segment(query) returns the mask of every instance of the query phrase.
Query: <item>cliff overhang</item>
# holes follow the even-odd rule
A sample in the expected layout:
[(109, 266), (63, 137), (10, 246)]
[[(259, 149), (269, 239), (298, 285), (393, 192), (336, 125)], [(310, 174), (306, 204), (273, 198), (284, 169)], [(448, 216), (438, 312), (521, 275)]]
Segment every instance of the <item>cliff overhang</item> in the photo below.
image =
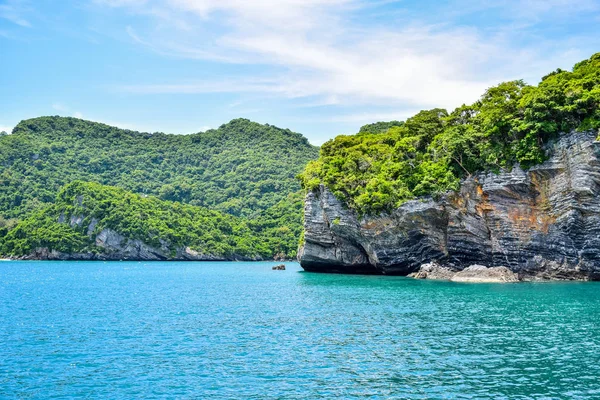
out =
[(565, 133), (548, 146), (548, 161), (526, 170), (516, 166), (510, 171), (480, 173), (464, 180), (458, 192), (450, 192), (438, 199), (422, 198), (411, 200), (389, 213), (361, 217), (349, 209), (324, 186), (306, 194), (305, 205), (304, 242), (299, 251), (299, 261), (306, 271), (406, 275), (416, 272), (425, 263), (436, 262), (455, 270), (461, 270), (475, 264), (491, 267), (505, 266), (523, 279), (561, 279), (600, 280), (600, 143), (596, 141), (597, 131)]

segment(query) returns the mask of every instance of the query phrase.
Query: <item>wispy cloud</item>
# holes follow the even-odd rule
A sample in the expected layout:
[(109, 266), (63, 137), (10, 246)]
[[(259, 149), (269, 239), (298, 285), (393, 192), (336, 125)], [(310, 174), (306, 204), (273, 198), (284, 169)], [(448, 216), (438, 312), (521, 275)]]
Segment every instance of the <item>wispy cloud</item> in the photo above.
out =
[(57, 111), (63, 112), (68, 111), (68, 107), (60, 103), (53, 103), (52, 106), (53, 109)]
[(220, 54), (192, 46), (180, 43), (176, 40), (146, 40), (141, 37), (132, 26), (127, 26), (126, 31), (128, 35), (134, 43), (141, 45), (154, 52), (165, 56), (203, 60), (210, 60), (231, 63), (243, 63), (242, 60)]
[(341, 114), (321, 119), (319, 122), (332, 123), (344, 122), (360, 123), (362, 124), (377, 121), (403, 120), (413, 115), (420, 110), (416, 109), (406, 109), (395, 112), (382, 112), (360, 113)]
[(134, 6), (141, 6), (146, 4), (148, 0), (94, 0), (94, 2), (98, 4), (105, 5), (113, 7)]
[(242, 79), (232, 78), (227, 80), (206, 82), (169, 84), (127, 85), (116, 87), (117, 90), (140, 94), (171, 94), (175, 93), (186, 94), (211, 93), (230, 93), (253, 92), (263, 92), (280, 93), (286, 91), (279, 81), (274, 79)]
[[(600, 8), (600, 4), (595, 0), (582, 0), (575, 2), (571, 0), (519, 0), (517, 1), (511, 1), (511, 11), (514, 18), (535, 22), (545, 18), (550, 14), (554, 17), (565, 18), (583, 12), (587, 13), (592, 12), (597, 12)], [(488, 2), (482, 3), (497, 10), (502, 8), (502, 3)]]
[[(160, 30), (145, 30), (141, 34), (132, 25), (125, 28), (132, 41), (162, 55), (252, 65), (264, 65), (271, 68), (268, 78), (259, 73), (217, 81), (143, 82), (123, 86), (119, 89), (135, 93), (259, 93), (293, 99), (301, 97), (316, 99), (312, 104), (391, 104), (413, 109), (438, 106), (450, 108), (474, 100), (488, 87), (504, 79), (528, 78), (536, 79), (558, 65), (567, 67), (574, 62), (588, 55), (560, 40), (537, 40), (533, 46), (522, 42), (523, 37), (535, 37), (528, 29), (544, 16), (598, 11), (596, 2), (583, 0), (574, 6), (566, 0), (543, 0), (509, 1), (501, 7), (497, 2), (487, 1), (477, 5), (465, 0), (456, 0), (453, 4), (461, 13), (491, 12), (504, 13), (509, 20), (504, 27), (482, 28), (447, 23), (439, 24), (416, 16), (411, 22), (387, 21), (376, 26), (360, 24), (360, 14), (385, 5), (390, 1), (371, 2), (358, 0), (100, 0), (105, 4), (115, 7), (126, 7), (131, 11), (160, 20), (162, 24)], [(147, 10), (161, 10), (151, 14)], [(600, 39), (587, 38), (598, 43)]]
[(64, 104), (59, 102), (56, 102), (52, 104), (52, 109), (62, 114), (66, 114), (80, 119), (84, 118), (83, 114), (79, 111), (75, 111), (73, 110), (68, 106)]
[(8, 0), (3, 3), (5, 4), (0, 4), (0, 18), (7, 20), (19, 26), (28, 28), (32, 27), (31, 23), (26, 19), (24, 15), (31, 9), (28, 3), (22, 0)]

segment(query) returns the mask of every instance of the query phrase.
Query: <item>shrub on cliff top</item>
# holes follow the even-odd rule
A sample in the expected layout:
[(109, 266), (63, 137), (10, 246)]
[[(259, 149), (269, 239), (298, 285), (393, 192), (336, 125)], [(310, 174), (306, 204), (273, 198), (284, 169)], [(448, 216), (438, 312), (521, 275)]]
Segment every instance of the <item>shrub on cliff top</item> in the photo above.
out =
[[(600, 128), (600, 52), (575, 65), (572, 71), (557, 70), (545, 76), (537, 86), (528, 86), (521, 80), (505, 82), (488, 89), (478, 101), (471, 105), (463, 105), (450, 113), (441, 109), (422, 111), (402, 124), (370, 124), (356, 136), (341, 135), (323, 145), (318, 160), (310, 162), (303, 173), (299, 176), (304, 188), (311, 191), (323, 183), (350, 207), (362, 214), (375, 213), (392, 209), (417, 196), (434, 195), (458, 188), (460, 179), (478, 171), (508, 169), (518, 162), (525, 168), (542, 162), (545, 156), (542, 146), (561, 132)], [(388, 128), (381, 132), (377, 127)]]

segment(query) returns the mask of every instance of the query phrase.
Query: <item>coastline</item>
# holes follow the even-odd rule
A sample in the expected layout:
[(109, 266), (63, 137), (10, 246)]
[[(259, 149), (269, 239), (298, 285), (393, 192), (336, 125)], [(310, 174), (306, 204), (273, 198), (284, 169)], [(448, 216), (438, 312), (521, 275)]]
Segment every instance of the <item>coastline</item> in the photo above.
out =
[(299, 262), (294, 259), (244, 259), (240, 258), (232, 259), (226, 259), (222, 258), (216, 259), (186, 259), (182, 258), (164, 259), (127, 258), (112, 258), (108, 257), (104, 258), (100, 257), (85, 258), (73, 256), (74, 257), (54, 258), (32, 257), (16, 257), (0, 258), (0, 261), (39, 261), (50, 262), (65, 261), (72, 262), (79, 261), (102, 262), (182, 262), (217, 262), (221, 263), (232, 262), (265, 262), (282, 263)]

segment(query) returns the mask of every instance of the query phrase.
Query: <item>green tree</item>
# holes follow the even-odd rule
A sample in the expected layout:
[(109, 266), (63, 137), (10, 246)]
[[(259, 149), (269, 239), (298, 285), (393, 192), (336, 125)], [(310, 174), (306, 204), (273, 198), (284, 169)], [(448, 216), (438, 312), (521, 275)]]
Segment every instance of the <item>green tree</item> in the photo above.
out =
[(545, 145), (561, 133), (568, 134), (573, 130), (600, 129), (600, 52), (574, 66), (572, 71), (557, 70), (544, 77), (538, 86), (530, 86), (519, 80), (501, 83), (488, 89), (476, 103), (459, 107), (449, 114), (443, 109), (425, 110), (408, 119), (405, 123), (387, 127), (386, 123), (367, 125), (359, 134), (352, 136), (339, 136), (323, 145), (318, 160), (310, 163), (299, 177), (304, 189), (313, 190), (324, 184), (350, 207), (362, 214), (390, 210), (417, 196), (435, 196), (449, 190), (457, 190), (461, 179), (479, 171), (509, 169), (516, 163), (526, 167), (543, 162), (545, 158)]

